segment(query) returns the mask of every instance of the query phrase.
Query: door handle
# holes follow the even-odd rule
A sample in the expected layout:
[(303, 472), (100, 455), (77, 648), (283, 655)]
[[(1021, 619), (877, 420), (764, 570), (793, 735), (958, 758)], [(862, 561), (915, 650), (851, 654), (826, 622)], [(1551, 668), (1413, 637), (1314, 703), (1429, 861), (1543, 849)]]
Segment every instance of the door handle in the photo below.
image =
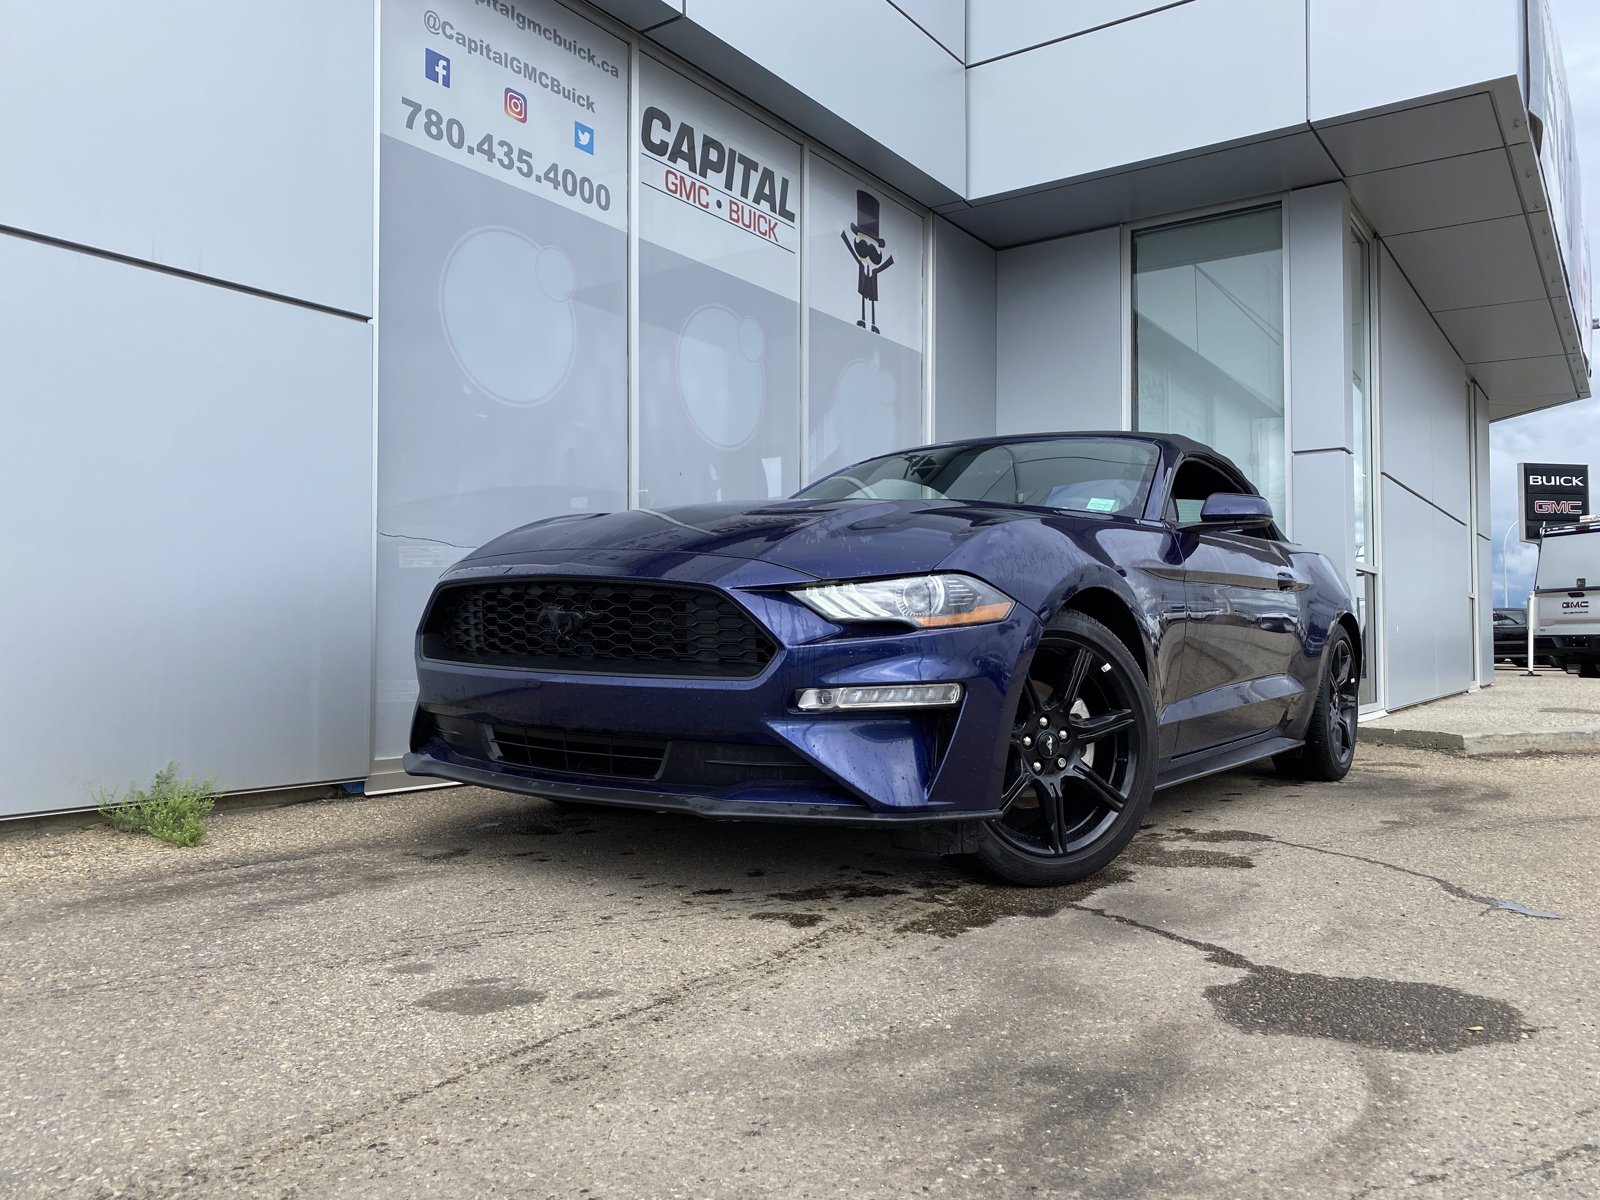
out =
[(1293, 590), (1297, 588), (1299, 583), (1295, 576), (1288, 572), (1280, 571), (1277, 575), (1278, 590)]

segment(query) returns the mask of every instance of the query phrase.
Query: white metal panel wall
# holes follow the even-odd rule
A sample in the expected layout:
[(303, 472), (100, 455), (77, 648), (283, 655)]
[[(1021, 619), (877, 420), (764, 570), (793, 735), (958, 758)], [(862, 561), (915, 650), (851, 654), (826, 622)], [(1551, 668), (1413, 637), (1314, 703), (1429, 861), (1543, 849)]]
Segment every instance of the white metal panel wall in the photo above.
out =
[(1380, 559), (1388, 675), (1387, 706), (1394, 708), (1465, 690), (1472, 684), (1474, 629), (1471, 610), (1471, 568), (1477, 549), (1470, 534), (1470, 450), (1475, 431), (1469, 425), (1465, 368), (1385, 249), (1378, 257), (1378, 358), (1383, 506)]
[(7, 4), (3, 39), (8, 49), (0, 75), (0, 172), (0, 224), (352, 312), (372, 313), (373, 5), (369, 0), (331, 4), (313, 0), (251, 4), (172, 0), (164, 4)]
[[(810, 0), (803, 13), (774, 14), (771, 6), (742, 0), (694, 0), (685, 18), (952, 191), (963, 195), (966, 181), (966, 90), (963, 63), (886, 0)], [(672, 23), (658, 36), (675, 49), (687, 45), (681, 21)]]
[(1386, 663), (1388, 687), (1387, 706), (1397, 708), (1438, 697), (1438, 665), (1433, 630), (1440, 617), (1438, 581), (1433, 577), (1433, 540), (1435, 510), (1388, 478), (1382, 480), (1384, 519), (1382, 527), (1384, 568), (1381, 579), (1384, 592), (1381, 610), (1384, 624), (1381, 644)]
[(170, 759), (233, 790), (362, 777), (366, 773), (370, 715), (372, 500), (371, 333), (366, 323), (0, 234), (0, 361), (5, 363), (4, 411), (9, 451), (0, 480), (0, 536), (13, 569), (0, 593), (0, 655), (9, 685), (0, 694), (0, 723), (27, 734), (28, 753), (13, 758), (0, 799), (0, 816), (91, 804), (93, 790), (146, 779)]
[(1384, 589), (1384, 646), (1388, 671), (1387, 707), (1398, 708), (1466, 690), (1472, 683), (1473, 633), (1470, 610), (1470, 541), (1466, 527), (1416, 497), (1388, 478), (1383, 481), (1385, 561), (1382, 577)]
[(934, 218), (934, 260), (933, 267), (935, 330), (931, 350), (935, 384), (934, 437), (940, 441), (991, 435), (996, 432), (997, 304), (997, 256), (993, 250), (942, 219)]
[(1383, 471), (1463, 523), (1470, 518), (1470, 446), (1465, 367), (1389, 254), (1385, 249), (1379, 256), (1379, 371), (1382, 411)]
[(1492, 564), (1491, 485), (1492, 480), (1488, 400), (1474, 384), (1475, 416), (1473, 433), (1475, 462), (1477, 466), (1477, 527), (1474, 531), (1479, 573), (1478, 591), (1480, 598), (1478, 636), (1480, 647), (1478, 682), (1482, 685), (1492, 684), (1494, 672), (1493, 637), (1493, 607), (1498, 602)]
[[(969, 63), (977, 63), (1150, 13), (1171, 5), (1174, 0), (1076, 0), (1072, 4), (1040, 3), (1036, 0), (969, 0)], [(1193, 4), (1197, 0), (1179, 0)]]
[(1000, 433), (1087, 429), (1115, 429), (1123, 426), (1123, 308), (1121, 235), (1118, 229), (1108, 229), (1001, 252), (998, 256), (998, 318), (997, 426)]
[(1521, 74), (1523, 51), (1523, 0), (1308, 0), (1308, 104), (1310, 120), (1316, 121), (1377, 108)]
[(1346, 251), (1350, 228), (1345, 186), (1339, 183), (1291, 192), (1285, 205), (1286, 265), (1290, 285), (1286, 291), (1289, 321), (1291, 425), (1292, 448), (1297, 452), (1352, 448), (1351, 380), (1349, 290), (1345, 281)]
[(967, 17), (967, 0), (895, 0), (895, 6), (956, 58), (966, 62)]
[(1474, 639), (1476, 635), (1472, 609), (1472, 558), (1475, 551), (1472, 538), (1466, 525), (1436, 511), (1433, 518), (1434, 603), (1439, 617), (1434, 628), (1438, 696), (1466, 691), (1474, 682)]
[(1352, 456), (1343, 449), (1295, 453), (1292, 459), (1290, 537), (1296, 542), (1327, 556), (1356, 595), (1358, 580), (1355, 569), (1355, 531), (1354, 524), (1355, 490)]
[(1093, 173), (1306, 124), (1304, 6), (1270, 0), (1194, 0), (1156, 13), (971, 68), (967, 74), (971, 138), (967, 195), (975, 199)]
[(1345, 278), (1349, 215), (1342, 183), (1292, 192), (1285, 204), (1289, 370), (1289, 433), (1291, 444), (1291, 537), (1329, 556), (1353, 590), (1355, 586), (1355, 494), (1353, 477), (1349, 292)]

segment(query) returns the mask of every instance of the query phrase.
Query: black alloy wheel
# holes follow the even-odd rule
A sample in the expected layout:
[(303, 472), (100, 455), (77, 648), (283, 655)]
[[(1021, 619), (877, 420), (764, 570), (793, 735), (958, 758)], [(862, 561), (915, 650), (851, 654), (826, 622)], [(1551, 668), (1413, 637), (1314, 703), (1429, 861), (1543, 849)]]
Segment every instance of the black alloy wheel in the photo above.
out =
[(983, 826), (977, 860), (990, 872), (1011, 883), (1043, 887), (1074, 882), (1102, 868), (1119, 854), (1137, 829), (1151, 800), (1157, 764), (1152, 709), (1144, 676), (1123, 644), (1108, 629), (1082, 614), (1064, 613), (1043, 635), (1029, 663), (1014, 716), (999, 798), (1005, 814)]
[(1327, 645), (1314, 706), (1302, 749), (1275, 756), (1273, 762), (1281, 774), (1292, 778), (1336, 783), (1347, 775), (1353, 762), (1357, 738), (1360, 670), (1355, 648), (1348, 632), (1341, 626), (1335, 626)]

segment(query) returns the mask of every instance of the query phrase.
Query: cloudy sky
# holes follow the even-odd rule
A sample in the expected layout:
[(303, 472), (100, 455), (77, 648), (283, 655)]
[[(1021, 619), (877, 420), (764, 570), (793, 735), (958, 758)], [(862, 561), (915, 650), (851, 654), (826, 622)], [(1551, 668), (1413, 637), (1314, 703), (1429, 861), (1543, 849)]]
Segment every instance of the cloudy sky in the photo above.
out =
[[(1599, 396), (1544, 413), (1499, 422), (1491, 426), (1492, 528), (1494, 539), (1494, 593), (1496, 605), (1508, 591), (1511, 605), (1525, 604), (1536, 558), (1535, 547), (1518, 542), (1516, 533), (1504, 536), (1517, 517), (1516, 464), (1522, 461), (1544, 461), (1600, 465), (1600, 400)], [(1594, 0), (1551, 0), (1568, 74), (1583, 178), (1586, 218), (1592, 247), (1600, 236), (1600, 5)], [(1502, 545), (1510, 545), (1509, 555), (1502, 561)], [(1600, 337), (1597, 333), (1596, 351), (1600, 353)]]

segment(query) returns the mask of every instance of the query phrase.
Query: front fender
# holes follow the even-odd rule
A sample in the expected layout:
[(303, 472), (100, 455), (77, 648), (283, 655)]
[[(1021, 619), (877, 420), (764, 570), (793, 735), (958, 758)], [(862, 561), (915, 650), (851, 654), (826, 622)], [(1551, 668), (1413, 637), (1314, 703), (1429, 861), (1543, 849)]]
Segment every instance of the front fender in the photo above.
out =
[(1183, 620), (1184, 600), (1180, 558), (1172, 531), (1143, 521), (1063, 517), (990, 527), (969, 538), (940, 564), (940, 569), (961, 571), (983, 578), (1025, 605), (1046, 624), (1090, 590), (1101, 590), (1126, 610), (1137, 633), (1142, 658), (1151, 674), (1152, 695), (1162, 696), (1158, 648), (1170, 628)]

